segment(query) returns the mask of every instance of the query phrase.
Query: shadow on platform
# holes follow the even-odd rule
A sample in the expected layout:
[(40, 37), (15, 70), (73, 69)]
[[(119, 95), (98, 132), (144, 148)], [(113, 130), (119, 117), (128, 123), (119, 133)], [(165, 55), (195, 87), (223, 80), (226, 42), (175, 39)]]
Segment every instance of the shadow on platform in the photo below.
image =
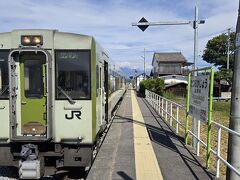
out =
[[(122, 123), (129, 122), (137, 124), (146, 127), (150, 137), (151, 141), (176, 153), (180, 156), (183, 161), (194, 177), (195, 179), (199, 179), (193, 168), (192, 169), (191, 164), (193, 164), (201, 168), (206, 174), (210, 179), (214, 179), (213, 176), (215, 176), (211, 173), (203, 166), (201, 164), (198, 160), (186, 146), (184, 142), (184, 138), (180, 136), (175, 134), (175, 133), (167, 123), (161, 119), (161, 118), (157, 113), (148, 103), (144, 98), (139, 97), (139, 98), (146, 106), (150, 112), (152, 116), (143, 116), (144, 119), (149, 118), (151, 118), (156, 121), (159, 126), (159, 127), (154, 126), (150, 124), (140, 122), (133, 119), (116, 115), (114, 120), (113, 123)], [(181, 152), (181, 148), (187, 151), (187, 155), (186, 155)], [(175, 144), (173, 140), (177, 142)], [(124, 176), (124, 174), (121, 175)]]

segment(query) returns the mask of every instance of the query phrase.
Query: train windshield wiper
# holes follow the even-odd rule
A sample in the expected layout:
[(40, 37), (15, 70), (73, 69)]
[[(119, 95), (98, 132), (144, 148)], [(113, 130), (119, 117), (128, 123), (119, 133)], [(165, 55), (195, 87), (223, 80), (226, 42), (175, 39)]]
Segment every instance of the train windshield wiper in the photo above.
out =
[(1, 96), (8, 90), (9, 86), (8, 85), (1, 91), (0, 92), (0, 96)]
[(68, 95), (66, 91), (65, 91), (59, 86), (56, 87), (61, 91), (61, 92), (69, 101), (71, 104), (75, 104), (75, 101)]

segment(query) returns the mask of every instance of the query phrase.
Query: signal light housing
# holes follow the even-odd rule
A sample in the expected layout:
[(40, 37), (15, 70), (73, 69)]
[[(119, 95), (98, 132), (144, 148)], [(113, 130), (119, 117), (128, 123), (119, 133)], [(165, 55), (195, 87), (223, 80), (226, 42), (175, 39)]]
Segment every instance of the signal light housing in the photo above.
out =
[(43, 45), (43, 37), (40, 35), (25, 35), (21, 36), (21, 45), (26, 46), (30, 46)]

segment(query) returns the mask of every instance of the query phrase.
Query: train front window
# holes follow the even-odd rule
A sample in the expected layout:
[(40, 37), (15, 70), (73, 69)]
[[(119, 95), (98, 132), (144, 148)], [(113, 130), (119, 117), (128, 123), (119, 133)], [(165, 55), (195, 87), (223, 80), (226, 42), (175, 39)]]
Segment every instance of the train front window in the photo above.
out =
[(8, 68), (8, 58), (9, 50), (2, 50), (4, 51), (0, 51), (0, 99), (5, 99), (9, 97), (9, 78), (8, 73), (9, 75)]
[(59, 50), (57, 51), (56, 52), (56, 85), (56, 98), (59, 99), (69, 99), (69, 97), (72, 99), (90, 99), (90, 51), (84, 50), (85, 51), (63, 50)]

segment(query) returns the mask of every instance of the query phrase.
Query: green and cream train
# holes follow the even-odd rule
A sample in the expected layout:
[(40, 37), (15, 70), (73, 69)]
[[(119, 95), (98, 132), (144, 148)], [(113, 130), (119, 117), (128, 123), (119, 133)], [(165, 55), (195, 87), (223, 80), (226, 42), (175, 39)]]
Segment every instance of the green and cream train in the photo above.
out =
[(109, 122), (114, 108), (125, 92), (125, 78), (116, 70), (117, 68), (112, 63), (108, 55), (99, 45), (92, 36), (81, 35), (77, 34), (60, 32), (56, 30), (13, 30), (12, 32), (0, 33), (0, 166), (11, 165), (18, 166), (20, 178), (27, 179), (37, 179), (44, 174), (44, 166), (51, 166), (56, 168), (71, 167), (87, 167), (91, 165), (93, 155), (93, 151), (98, 142), (99, 136)]

